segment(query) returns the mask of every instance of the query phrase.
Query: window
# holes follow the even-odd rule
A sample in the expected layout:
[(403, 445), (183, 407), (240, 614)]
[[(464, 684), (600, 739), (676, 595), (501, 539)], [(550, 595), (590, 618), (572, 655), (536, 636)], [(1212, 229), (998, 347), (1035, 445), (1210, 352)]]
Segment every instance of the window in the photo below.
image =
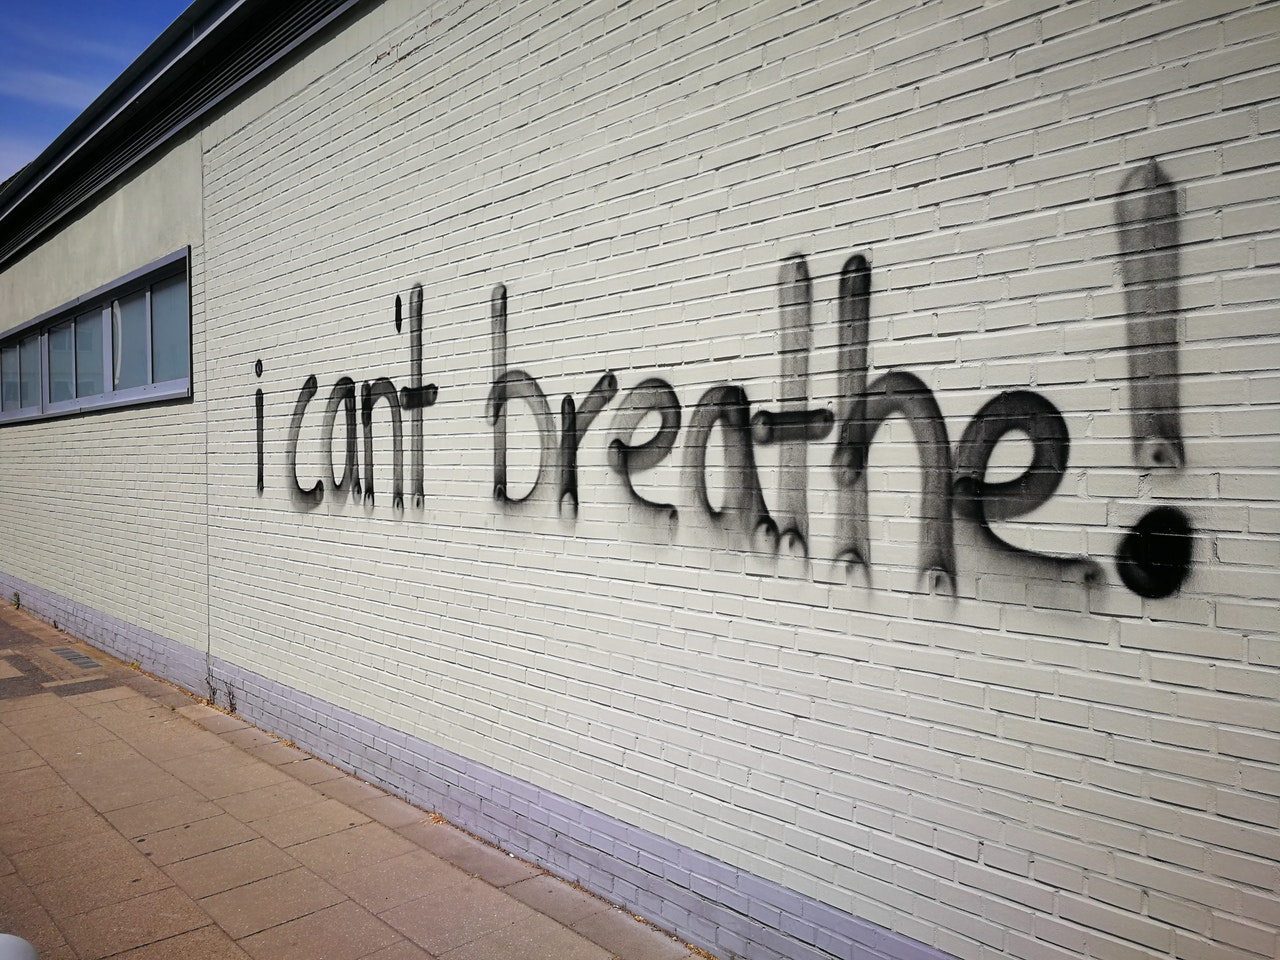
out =
[(191, 396), (188, 252), (184, 249), (30, 322), (0, 340), (0, 424), (78, 412), (96, 408), (116, 407)]

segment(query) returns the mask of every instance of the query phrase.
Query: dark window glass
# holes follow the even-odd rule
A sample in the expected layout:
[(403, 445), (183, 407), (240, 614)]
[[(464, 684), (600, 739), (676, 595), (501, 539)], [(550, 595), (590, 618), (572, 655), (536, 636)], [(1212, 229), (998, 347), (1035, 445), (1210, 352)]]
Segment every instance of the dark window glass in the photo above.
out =
[(18, 348), (16, 344), (3, 348), (0, 352), (0, 408), (5, 411), (16, 410), (20, 407), (20, 388)]
[(20, 379), (20, 390), (21, 406), (24, 408), (41, 406), (39, 336), (32, 336), (20, 342), (19, 347)]
[(49, 401), (55, 403), (75, 399), (75, 322), (66, 322), (50, 329), (48, 335), (49, 371)]
[(103, 363), (102, 310), (98, 309), (77, 318), (75, 322), (76, 362), (76, 397), (96, 396), (103, 393)]
[(157, 383), (189, 377), (190, 357), (190, 341), (186, 277), (180, 276), (156, 284), (152, 289), (152, 351), (153, 381)]

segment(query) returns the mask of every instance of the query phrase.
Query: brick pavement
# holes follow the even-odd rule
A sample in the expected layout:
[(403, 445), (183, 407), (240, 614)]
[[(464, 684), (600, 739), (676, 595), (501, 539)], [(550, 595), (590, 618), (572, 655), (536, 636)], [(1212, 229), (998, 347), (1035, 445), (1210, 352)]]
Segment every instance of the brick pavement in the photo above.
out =
[(317, 759), (61, 633), (49, 625), (7, 606), (0, 608), (0, 930), (32, 940), (44, 960), (244, 960), (694, 960), (691, 949), (611, 906)]

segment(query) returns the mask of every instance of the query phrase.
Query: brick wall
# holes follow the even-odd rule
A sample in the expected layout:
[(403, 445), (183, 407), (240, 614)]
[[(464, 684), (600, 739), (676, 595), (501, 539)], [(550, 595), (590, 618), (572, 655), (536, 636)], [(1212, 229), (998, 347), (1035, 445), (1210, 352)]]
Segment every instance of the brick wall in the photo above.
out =
[[(76, 417), (0, 427), (0, 581), (8, 585), (3, 600), (11, 601), (15, 590), (28, 609), (159, 671), (167, 658), (150, 657), (150, 643), (118, 645), (111, 617), (205, 654), (208, 640), (207, 605), (205, 445), (202, 306), (197, 277), (192, 298), (194, 385), (196, 403), (99, 412)], [(79, 215), (62, 231), (0, 274), (0, 334), (185, 247), (192, 247), (193, 273), (201, 271), (201, 198), (199, 137), (187, 136)]]
[[(1278, 401), (1276, 137), (1280, 8), (1271, 3), (821, 3), (421, 5), (387, 0), (203, 130), (204, 240), (195, 290), (205, 309), (210, 649), (231, 685), (257, 676), (724, 864), (749, 884), (768, 883), (958, 957), (1272, 957), (1277, 951), (1280, 804)], [(751, 946), (700, 938), (725, 956)]]

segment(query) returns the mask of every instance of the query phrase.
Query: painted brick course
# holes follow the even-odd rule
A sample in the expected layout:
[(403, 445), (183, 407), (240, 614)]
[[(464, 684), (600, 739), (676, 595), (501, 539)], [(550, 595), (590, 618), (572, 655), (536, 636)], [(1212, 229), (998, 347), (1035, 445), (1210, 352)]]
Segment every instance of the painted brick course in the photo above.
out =
[[(248, 717), (615, 898), (724, 956), (1274, 957), (1280, 880), (1280, 574), (1276, 178), (1278, 7), (1273, 3), (719, 3), (420, 5), (388, 0), (369, 9), (200, 130), (201, 220), (191, 230), (196, 404), (0, 430), (6, 524), (19, 515), (0, 573), (58, 596), (127, 625), (86, 637), (130, 651), (129, 624), (209, 656), (208, 682)], [(863, 493), (833, 468), (855, 381), (839, 317), (865, 303), (866, 382), (894, 376), (889, 418), (863, 449)], [(1166, 596), (1121, 577), (1127, 531), (1164, 506), (1193, 526), (1185, 575)], [(1172, 464), (1140, 464), (1144, 361), (1176, 344), (1178, 436)], [(48, 480), (50, 456), (128, 440), (108, 485)], [(999, 507), (990, 484), (1019, 481), (1037, 454), (1057, 463), (1060, 481), (1031, 504)], [(1159, 195), (1178, 231), (1176, 259), (1120, 212)], [(782, 412), (814, 411), (799, 466)], [(870, 292), (859, 302), (842, 289), (852, 255), (864, 256)], [(439, 392), (418, 412), (412, 336), (421, 302), (421, 381)], [(965, 511), (964, 482), (988, 488), (989, 529)], [(264, 490), (258, 492), (254, 391), (264, 398)], [(505, 485), (496, 492), (497, 423), (505, 424)], [(352, 392), (353, 453), (345, 457), (344, 381)], [(964, 476), (999, 417), (1011, 423)], [(945, 509), (929, 514), (931, 479), (944, 485)], [(775, 443), (748, 416), (775, 415)], [(930, 554), (952, 526), (955, 556)], [(1065, 441), (1027, 437), (1060, 421)]]

